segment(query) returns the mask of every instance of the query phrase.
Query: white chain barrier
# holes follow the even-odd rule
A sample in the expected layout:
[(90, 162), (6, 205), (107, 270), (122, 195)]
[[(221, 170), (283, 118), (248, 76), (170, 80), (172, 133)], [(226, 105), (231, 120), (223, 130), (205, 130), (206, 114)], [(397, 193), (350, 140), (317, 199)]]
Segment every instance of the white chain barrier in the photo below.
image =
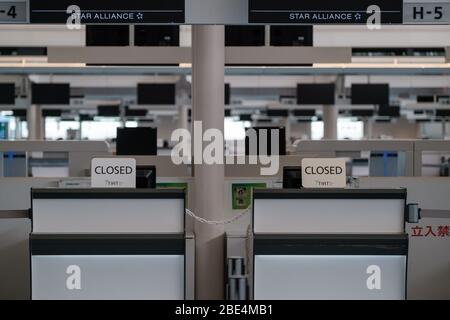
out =
[(230, 224), (240, 219), (241, 218), (251, 210), (251, 208), (249, 208), (235, 216), (229, 219), (220, 221), (214, 221), (208, 220), (198, 216), (193, 212), (188, 209), (185, 210), (187, 215), (192, 217), (193, 218), (198, 222), (210, 225), (225, 225)]

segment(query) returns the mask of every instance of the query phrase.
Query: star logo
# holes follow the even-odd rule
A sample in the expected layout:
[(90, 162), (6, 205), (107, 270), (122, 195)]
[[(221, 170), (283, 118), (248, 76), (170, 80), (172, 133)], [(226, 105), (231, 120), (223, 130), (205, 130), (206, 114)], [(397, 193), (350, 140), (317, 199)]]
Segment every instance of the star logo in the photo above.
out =
[(355, 19), (358, 20), (362, 19), (361, 18), (361, 14), (360, 13), (356, 13), (355, 15)]
[(137, 15), (137, 19), (142, 20), (143, 18), (143, 14), (142, 13), (138, 13)]

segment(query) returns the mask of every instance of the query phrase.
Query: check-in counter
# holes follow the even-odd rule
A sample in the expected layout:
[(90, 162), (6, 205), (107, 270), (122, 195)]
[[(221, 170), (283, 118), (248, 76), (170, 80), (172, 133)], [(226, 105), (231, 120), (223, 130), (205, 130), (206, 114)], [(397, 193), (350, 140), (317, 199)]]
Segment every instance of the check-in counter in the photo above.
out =
[(30, 236), (31, 274), (31, 299), (43, 300), (52, 299), (60, 300), (95, 299), (131, 299), (148, 300), (157, 299), (180, 300), (186, 298), (186, 243), (184, 227), (185, 193), (181, 190), (97, 189), (32, 189), (32, 232)]
[(336, 300), (349, 299), (406, 299), (406, 277), (408, 254), (408, 238), (405, 232), (405, 214), (406, 190), (401, 189), (385, 190), (365, 190), (357, 189), (335, 190), (283, 190), (268, 189), (254, 190), (253, 197), (253, 299), (260, 300), (285, 299), (289, 300), (330, 299)]

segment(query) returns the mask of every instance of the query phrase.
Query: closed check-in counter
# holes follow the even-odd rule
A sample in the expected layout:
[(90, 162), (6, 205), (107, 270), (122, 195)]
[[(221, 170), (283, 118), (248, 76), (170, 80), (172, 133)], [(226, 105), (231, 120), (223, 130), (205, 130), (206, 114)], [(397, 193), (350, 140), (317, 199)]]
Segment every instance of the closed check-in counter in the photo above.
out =
[(368, 190), (354, 189), (332, 190), (267, 190), (254, 190), (253, 223), (254, 234), (253, 245), (253, 298), (258, 300), (283, 299), (291, 300), (330, 299), (334, 300), (351, 299), (378, 299), (399, 300), (406, 299), (406, 280), (408, 249), (408, 238), (405, 232), (405, 212), (406, 190)]
[(32, 299), (45, 300), (84, 300), (127, 299), (150, 300), (157, 299), (180, 300), (185, 298), (185, 289), (186, 251), (184, 225), (184, 209), (185, 193), (181, 190), (153, 190), (75, 189), (71, 190), (53, 189), (34, 189), (32, 193), (32, 209), (33, 231), (30, 236), (31, 266), (31, 285)]

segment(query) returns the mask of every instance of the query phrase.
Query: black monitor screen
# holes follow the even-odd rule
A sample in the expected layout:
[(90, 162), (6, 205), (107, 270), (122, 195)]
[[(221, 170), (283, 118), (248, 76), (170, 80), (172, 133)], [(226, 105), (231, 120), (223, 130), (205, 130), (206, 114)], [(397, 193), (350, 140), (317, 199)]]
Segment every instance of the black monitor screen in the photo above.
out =
[(385, 107), (380, 107), (378, 112), (379, 116), (385, 116), (389, 117), (396, 118), (400, 117), (400, 107), (396, 106), (389, 106)]
[(88, 114), (80, 114), (79, 117), (79, 121), (93, 121), (94, 119), (94, 117), (92, 115)]
[(332, 84), (298, 84), (297, 89), (297, 105), (335, 105), (335, 84), (331, 83)]
[(70, 105), (70, 84), (60, 83), (42, 84), (32, 83), (32, 104), (43, 105)]
[(13, 83), (0, 83), (0, 104), (5, 105), (14, 105), (15, 103), (15, 84)]
[(42, 112), (42, 116), (45, 117), (61, 117), (62, 111), (61, 109), (43, 109)]
[(136, 188), (141, 189), (151, 189), (156, 188), (156, 167), (154, 166), (137, 166), (136, 169)]
[(175, 105), (175, 94), (176, 96), (175, 84), (138, 84), (137, 103), (140, 105)]
[(437, 109), (436, 112), (436, 116), (439, 117), (450, 117), (450, 109)]
[(271, 46), (313, 46), (313, 26), (304, 25), (293, 25), (291, 26), (270, 26), (270, 42)]
[(266, 112), (267, 116), (272, 117), (288, 117), (289, 115), (289, 111), (286, 109), (268, 109)]
[(434, 96), (432, 95), (420, 95), (422, 96), (417, 96), (417, 102), (420, 103), (434, 103)]
[(225, 26), (225, 46), (265, 46), (265, 26)]
[(295, 109), (293, 112), (294, 116), (299, 117), (312, 117), (316, 115), (316, 110), (312, 109)]
[(86, 25), (86, 46), (129, 46), (129, 25)]
[(388, 84), (352, 84), (352, 92), (351, 101), (353, 105), (380, 105), (385, 106), (389, 105), (389, 101), (390, 89)]
[(14, 117), (18, 117), (22, 118), (25, 117), (26, 119), (27, 115), (27, 109), (14, 109), (13, 111), (13, 115)]
[(225, 105), (229, 105), (231, 104), (230, 101), (231, 103), (230, 88), (231, 90), (230, 84), (225, 84)]
[(131, 109), (128, 107), (126, 107), (125, 112), (125, 116), (130, 117), (144, 117), (147, 115), (148, 111), (147, 109)]
[(134, 30), (135, 38), (135, 46), (179, 46), (180, 40), (179, 36), (180, 32), (179, 26), (158, 26), (140, 25), (136, 25)]
[[(278, 155), (286, 155), (286, 131), (284, 127), (255, 127), (251, 128), (246, 128), (246, 132), (245, 149), (246, 155), (255, 155), (251, 152), (255, 147), (257, 153), (256, 155), (277, 155), (275, 151), (276, 150), (272, 151), (274, 148), (271, 143), (272, 130), (278, 130), (279, 138), (278, 144), (279, 150)], [(267, 148), (267, 154), (260, 149), (260, 140), (262, 137), (262, 131), (266, 129), (266, 134), (267, 140), (266, 144)], [(255, 130), (256, 136), (256, 141), (252, 140), (250, 135), (249, 130), (253, 130), (251, 129)], [(257, 143), (257, 146), (250, 146), (250, 143)]]
[(302, 188), (302, 177), (301, 168), (300, 166), (298, 167), (283, 167), (283, 188), (286, 189), (298, 189)]
[(351, 112), (351, 116), (356, 117), (372, 117), (374, 114), (374, 110), (368, 109), (352, 109)]
[(252, 115), (250, 114), (242, 114), (239, 116), (239, 120), (242, 121), (252, 121)]
[(140, 127), (136, 128), (117, 128), (116, 151), (116, 155), (157, 155), (157, 129), (148, 127)]
[(119, 117), (120, 115), (119, 105), (104, 105), (102, 106), (98, 106), (97, 109), (97, 115), (100, 117)]

